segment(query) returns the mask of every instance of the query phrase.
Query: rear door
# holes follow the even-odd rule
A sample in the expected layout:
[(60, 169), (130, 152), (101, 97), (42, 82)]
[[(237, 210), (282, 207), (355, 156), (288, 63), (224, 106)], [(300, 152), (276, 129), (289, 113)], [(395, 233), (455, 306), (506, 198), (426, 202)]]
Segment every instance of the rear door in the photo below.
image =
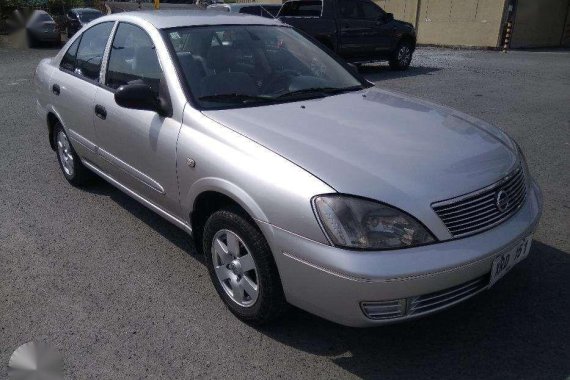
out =
[(64, 55), (60, 63), (60, 70), (52, 75), (49, 86), (54, 105), (73, 145), (80, 155), (91, 160), (95, 159), (95, 134), (93, 126), (93, 110), (95, 94), (98, 88), (101, 65), (106, 45), (112, 29), (115, 22), (106, 22), (95, 25), (87, 30), (73, 42)]

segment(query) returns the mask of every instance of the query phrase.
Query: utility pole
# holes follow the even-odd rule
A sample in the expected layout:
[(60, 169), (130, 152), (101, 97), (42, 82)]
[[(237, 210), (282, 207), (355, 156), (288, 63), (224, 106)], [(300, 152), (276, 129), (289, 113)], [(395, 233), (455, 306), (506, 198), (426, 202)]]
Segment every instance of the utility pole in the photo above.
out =
[(154, 8), (155, 10), (159, 10), (160, 8), (160, 0), (154, 0)]

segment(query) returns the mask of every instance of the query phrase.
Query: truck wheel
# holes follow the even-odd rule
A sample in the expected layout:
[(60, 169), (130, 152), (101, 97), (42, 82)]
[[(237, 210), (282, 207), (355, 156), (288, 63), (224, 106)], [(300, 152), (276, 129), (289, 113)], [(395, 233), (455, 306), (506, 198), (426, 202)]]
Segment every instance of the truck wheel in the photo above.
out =
[(412, 44), (408, 41), (402, 41), (398, 46), (392, 57), (389, 62), (390, 68), (393, 70), (406, 70), (409, 66), (412, 60), (413, 48)]
[(285, 311), (287, 306), (278, 272), (269, 245), (257, 227), (251, 222), (238, 210), (229, 209), (215, 212), (209, 217), (205, 224), (203, 236), (203, 244), (205, 257), (210, 276), (217, 292), (231, 312), (240, 319), (246, 322), (254, 324), (263, 324), (275, 319)]

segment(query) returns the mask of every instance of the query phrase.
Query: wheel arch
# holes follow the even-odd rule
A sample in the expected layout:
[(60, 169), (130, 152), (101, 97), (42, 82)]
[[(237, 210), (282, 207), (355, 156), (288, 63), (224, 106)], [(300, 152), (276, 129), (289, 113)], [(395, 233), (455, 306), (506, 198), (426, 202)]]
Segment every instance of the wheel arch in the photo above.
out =
[(59, 122), (67, 133), (67, 129), (58, 113), (52, 107), (48, 107), (46, 118), (46, 122), (48, 130), (48, 134), (49, 142), (51, 149), (55, 151), (56, 149), (54, 138), (54, 132), (56, 124)]
[(417, 41), (416, 42), (416, 38), (413, 35), (409, 34), (403, 34), (398, 41), (398, 42), (396, 46), (397, 47), (403, 42), (410, 42), (412, 45), (413, 50), (415, 50)]
[(194, 183), (188, 195), (186, 203), (189, 213), (189, 217), (193, 235), (196, 243), (199, 249), (201, 248), (201, 238), (204, 225), (208, 217), (214, 212), (224, 208), (234, 208), (241, 212), (241, 214), (249, 219), (256, 225), (258, 220), (264, 222), (268, 220), (265, 214), (249, 194), (238, 186), (226, 180), (219, 178), (204, 178)]

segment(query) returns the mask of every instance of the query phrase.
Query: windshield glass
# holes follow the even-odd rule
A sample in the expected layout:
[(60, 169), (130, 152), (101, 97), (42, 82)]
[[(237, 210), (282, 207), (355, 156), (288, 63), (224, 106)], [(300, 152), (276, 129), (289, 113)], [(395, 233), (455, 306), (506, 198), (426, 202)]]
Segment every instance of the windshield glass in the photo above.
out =
[(221, 25), (212, 26), (169, 29), (167, 33), (189, 88), (202, 109), (234, 108), (328, 96), (343, 92), (357, 90), (363, 88), (361, 82), (334, 59), (310, 41), (289, 27), (252, 25), (250, 26)]
[(102, 16), (103, 15), (99, 12), (81, 12), (79, 15), (80, 20), (85, 23), (87, 23), (97, 18)]

